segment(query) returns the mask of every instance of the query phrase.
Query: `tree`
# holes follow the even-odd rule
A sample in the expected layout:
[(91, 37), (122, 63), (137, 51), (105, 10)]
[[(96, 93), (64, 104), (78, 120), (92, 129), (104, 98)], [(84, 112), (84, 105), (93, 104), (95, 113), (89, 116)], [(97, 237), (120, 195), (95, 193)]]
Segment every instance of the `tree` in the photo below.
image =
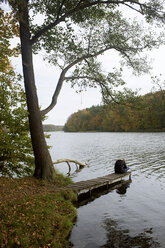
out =
[(0, 13), (1, 17), (0, 22), (0, 145), (1, 143), (0, 152), (0, 174), (4, 176), (18, 176), (27, 175), (34, 170), (34, 161), (32, 148), (30, 139), (29, 134), (28, 117), (26, 105), (25, 94), (19, 82), (20, 76), (15, 73), (11, 65), (10, 61), (10, 57), (16, 56), (18, 55), (18, 51), (17, 47), (11, 48), (9, 40), (15, 36), (18, 36), (19, 33), (18, 26), (15, 22), (12, 15), (7, 13), (5, 14), (1, 9)]
[[(142, 62), (139, 64), (139, 58), (133, 59), (137, 55), (145, 48), (151, 48), (160, 42), (150, 37), (151, 34), (145, 35), (141, 35), (142, 30), (139, 30), (138, 24), (129, 25), (115, 9), (119, 4), (124, 5), (144, 15), (149, 19), (154, 18), (161, 20), (164, 18), (163, 7), (160, 1), (156, 0), (143, 3), (138, 0), (70, 0), (52, 0), (46, 1), (42, 0), (38, 1), (23, 0), (15, 1), (10, 0), (9, 2), (15, 13), (20, 26), (20, 31), (21, 49), (24, 79), (29, 117), (30, 130), (35, 159), (35, 177), (44, 178), (53, 181), (53, 173), (54, 173), (52, 161), (46, 145), (42, 125), (42, 115), (44, 115), (54, 107), (63, 84), (64, 80), (71, 81), (73, 87), (77, 82), (78, 86), (86, 86), (87, 84), (92, 87), (100, 86), (102, 94), (106, 97), (107, 94), (113, 96), (112, 86), (116, 86), (116, 84), (123, 83), (120, 77), (120, 73), (113, 72), (106, 75), (100, 72), (101, 66), (95, 59), (109, 49), (114, 49), (120, 53), (130, 67), (138, 71), (142, 68)], [(33, 51), (36, 52), (44, 48), (49, 56), (49, 61), (60, 66), (61, 72), (57, 86), (53, 96), (52, 101), (48, 108), (40, 112), (36, 90), (32, 57)], [(39, 13), (43, 15), (43, 24), (34, 24), (33, 19)], [(81, 41), (79, 35), (75, 33), (77, 27), (81, 28), (83, 37)], [(66, 75), (71, 68), (74, 72), (70, 75)], [(109, 82), (113, 85), (109, 88)], [(141, 46), (139, 41), (143, 41)]]

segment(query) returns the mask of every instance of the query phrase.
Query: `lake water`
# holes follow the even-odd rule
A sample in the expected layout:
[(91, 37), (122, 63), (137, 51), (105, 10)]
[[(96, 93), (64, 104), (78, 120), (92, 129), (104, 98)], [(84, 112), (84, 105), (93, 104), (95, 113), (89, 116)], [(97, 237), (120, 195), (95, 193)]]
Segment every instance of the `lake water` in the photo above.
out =
[[(95, 178), (99, 176), (103, 176), (113, 172), (114, 163), (118, 159), (125, 158), (127, 164), (130, 168), (132, 172), (132, 182), (128, 185), (126, 185), (121, 188), (113, 190), (94, 199), (79, 207), (77, 221), (72, 231), (70, 238), (75, 248), (88, 248), (109, 247), (113, 248), (123, 247), (127, 248), (134, 247), (139, 248), (158, 247), (165, 248), (165, 133), (73, 133), (53, 132), (47, 143), (52, 146), (51, 153), (53, 160), (64, 158), (69, 158), (84, 162), (88, 161), (89, 167), (83, 169), (78, 173), (74, 164), (72, 170), (71, 176), (74, 182), (78, 181)], [(57, 166), (59, 170), (65, 174), (69, 171), (66, 164), (61, 164)]]

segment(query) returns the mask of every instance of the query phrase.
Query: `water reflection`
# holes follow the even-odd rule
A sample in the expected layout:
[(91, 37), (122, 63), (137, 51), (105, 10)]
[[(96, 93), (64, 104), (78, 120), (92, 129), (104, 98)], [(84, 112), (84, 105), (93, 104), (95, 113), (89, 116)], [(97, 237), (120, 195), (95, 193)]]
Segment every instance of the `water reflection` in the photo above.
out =
[(122, 184), (121, 186), (116, 189), (116, 192), (121, 195), (125, 195), (127, 191), (127, 187), (128, 189), (130, 187), (130, 183), (133, 181), (130, 180), (128, 181), (127, 182)]
[(104, 227), (106, 231), (107, 240), (106, 244), (100, 247), (101, 248), (136, 248), (157, 248), (161, 245), (150, 236), (154, 233), (153, 232), (152, 228), (148, 229), (145, 229), (143, 233), (138, 234), (137, 236), (131, 237), (129, 234), (129, 230), (127, 229), (121, 229), (115, 221), (110, 219), (106, 219), (104, 222)]
[(86, 194), (85, 196), (81, 195), (80, 196), (78, 199), (79, 200), (77, 206), (78, 207), (85, 205), (93, 201), (101, 196), (108, 194), (114, 190), (116, 190), (117, 193), (123, 196), (124, 195), (126, 194), (127, 190), (127, 188), (129, 188), (132, 181), (133, 180), (129, 179), (127, 180), (123, 180), (120, 182), (116, 183), (112, 186), (109, 186), (107, 189), (106, 187), (98, 190), (97, 189), (93, 191), (92, 192), (91, 196), (90, 197), (86, 197)]

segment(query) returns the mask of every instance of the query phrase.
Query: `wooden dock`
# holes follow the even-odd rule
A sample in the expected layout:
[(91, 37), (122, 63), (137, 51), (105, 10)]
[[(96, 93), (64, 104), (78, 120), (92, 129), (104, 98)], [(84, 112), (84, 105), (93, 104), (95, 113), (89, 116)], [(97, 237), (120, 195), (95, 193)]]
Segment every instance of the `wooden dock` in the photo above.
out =
[(131, 172), (126, 172), (128, 173), (121, 174), (117, 174), (113, 173), (105, 176), (96, 178), (94, 179), (83, 181), (78, 182), (68, 185), (67, 188), (72, 189), (76, 191), (78, 195), (78, 197), (83, 194), (86, 194), (91, 195), (92, 193), (92, 191), (101, 189), (102, 188), (109, 188), (109, 187), (122, 181), (124, 177), (129, 177), (130, 180), (131, 178)]

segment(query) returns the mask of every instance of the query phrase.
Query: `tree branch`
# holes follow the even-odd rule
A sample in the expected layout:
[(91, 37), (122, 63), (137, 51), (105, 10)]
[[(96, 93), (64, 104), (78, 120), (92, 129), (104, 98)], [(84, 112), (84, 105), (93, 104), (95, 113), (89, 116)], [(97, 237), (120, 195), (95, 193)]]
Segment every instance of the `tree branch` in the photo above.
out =
[(65, 73), (66, 73), (65, 70), (63, 70), (58, 81), (55, 91), (52, 98), (51, 104), (45, 109), (40, 112), (41, 114), (41, 116), (45, 116), (49, 111), (53, 109), (53, 108), (57, 103), (57, 99), (62, 87), (64, 81)]
[(140, 10), (137, 9), (130, 5), (125, 3), (124, 5), (139, 13), (141, 14), (145, 14), (143, 12), (142, 5), (139, 3)]
[[(142, 6), (146, 8), (148, 7), (144, 4), (139, 3), (139, 1), (123, 0), (108, 0), (104, 1), (98, 0), (90, 3), (87, 3), (82, 5), (80, 4), (84, 1), (79, 1), (79, 3), (72, 9), (59, 18), (59, 14), (63, 5), (64, 1), (62, 2), (61, 7), (58, 11), (58, 15), (55, 21), (40, 29), (31, 39), (31, 43), (32, 45), (44, 34), (48, 31), (52, 29), (52, 28), (56, 26), (60, 23), (64, 21), (65, 21), (65, 19), (72, 16), (73, 14), (83, 10), (89, 7), (96, 6), (94, 5), (101, 4), (114, 4), (118, 5), (121, 4), (125, 5), (130, 8), (132, 8), (133, 7), (127, 4), (128, 3), (132, 3), (137, 5), (141, 7)], [(139, 11), (142, 15), (143, 13)]]
[(59, 19), (60, 13), (64, 4), (66, 0), (63, 0), (60, 6), (58, 11), (57, 12), (57, 21)]
[(52, 110), (55, 105), (56, 105), (58, 96), (61, 90), (64, 80), (66, 79), (65, 76), (68, 70), (78, 63), (82, 61), (83, 60), (90, 58), (95, 57), (103, 53), (107, 50), (109, 50), (109, 48), (105, 48), (101, 50), (94, 54), (90, 54), (84, 55), (81, 57), (77, 59), (69, 65), (62, 71), (56, 87), (55, 91), (53, 95), (52, 100), (49, 106), (45, 109), (41, 111), (41, 115), (43, 116), (47, 114), (50, 110)]
[(70, 159), (60, 159), (55, 161), (54, 160), (53, 164), (66, 163), (67, 163), (69, 170), (68, 174), (69, 173), (70, 175), (71, 168), (70, 163), (75, 163), (78, 170), (77, 164), (78, 166), (79, 164), (79, 169), (81, 169), (88, 166), (87, 162), (84, 164), (76, 160)]
[(105, 83), (106, 82), (104, 82), (99, 79), (95, 77), (85, 76), (76, 76), (78, 77), (72, 76), (74, 77), (70, 76), (72, 77), (68, 77), (64, 78), (67, 80), (82, 79), (87, 79), (92, 80), (97, 82), (101, 89), (102, 95), (103, 98), (105, 103), (108, 104), (110, 103), (105, 96), (104, 91), (105, 90), (108, 96), (110, 96), (113, 102), (119, 105), (127, 106), (128, 107), (133, 107), (131, 106), (130, 105), (126, 103), (122, 103), (119, 101), (117, 101), (110, 91), (108, 87)]
[(107, 93), (115, 103), (120, 104), (120, 102), (116, 101), (117, 100), (113, 97), (108, 88), (105, 84), (104, 82), (100, 82), (102, 81), (97, 78), (88, 76), (80, 76), (74, 77), (74, 76), (72, 77), (68, 77), (64, 78), (67, 80), (82, 79), (87, 79), (95, 81), (98, 83), (102, 91), (102, 96), (104, 96), (103, 92), (104, 90), (105, 89)]
[(80, 168), (82, 168), (87, 167), (87, 163), (84, 164), (76, 160), (70, 159), (60, 159), (55, 161), (54, 160), (53, 164), (57, 164), (65, 162), (72, 163), (74, 163), (80, 166)]
[(120, 102), (116, 101), (116, 100), (110, 92), (108, 88), (105, 84), (100, 81), (99, 80), (99, 84), (102, 91), (102, 97), (103, 95), (105, 102), (106, 100), (107, 105), (109, 103), (105, 97), (104, 96), (104, 92), (103, 94), (105, 88), (106, 91), (108, 96), (110, 96), (113, 102), (117, 104), (120, 104)]
[(53, 95), (52, 100), (49, 106), (45, 109), (41, 111), (41, 115), (43, 116), (47, 114), (50, 110), (52, 110), (55, 105), (56, 105), (57, 101), (57, 99), (61, 90), (63, 83), (65, 79), (65, 75), (68, 70), (72, 67), (79, 62), (84, 59), (84, 57), (80, 57), (82, 58), (79, 58), (69, 65), (62, 71), (56, 87), (55, 91)]

